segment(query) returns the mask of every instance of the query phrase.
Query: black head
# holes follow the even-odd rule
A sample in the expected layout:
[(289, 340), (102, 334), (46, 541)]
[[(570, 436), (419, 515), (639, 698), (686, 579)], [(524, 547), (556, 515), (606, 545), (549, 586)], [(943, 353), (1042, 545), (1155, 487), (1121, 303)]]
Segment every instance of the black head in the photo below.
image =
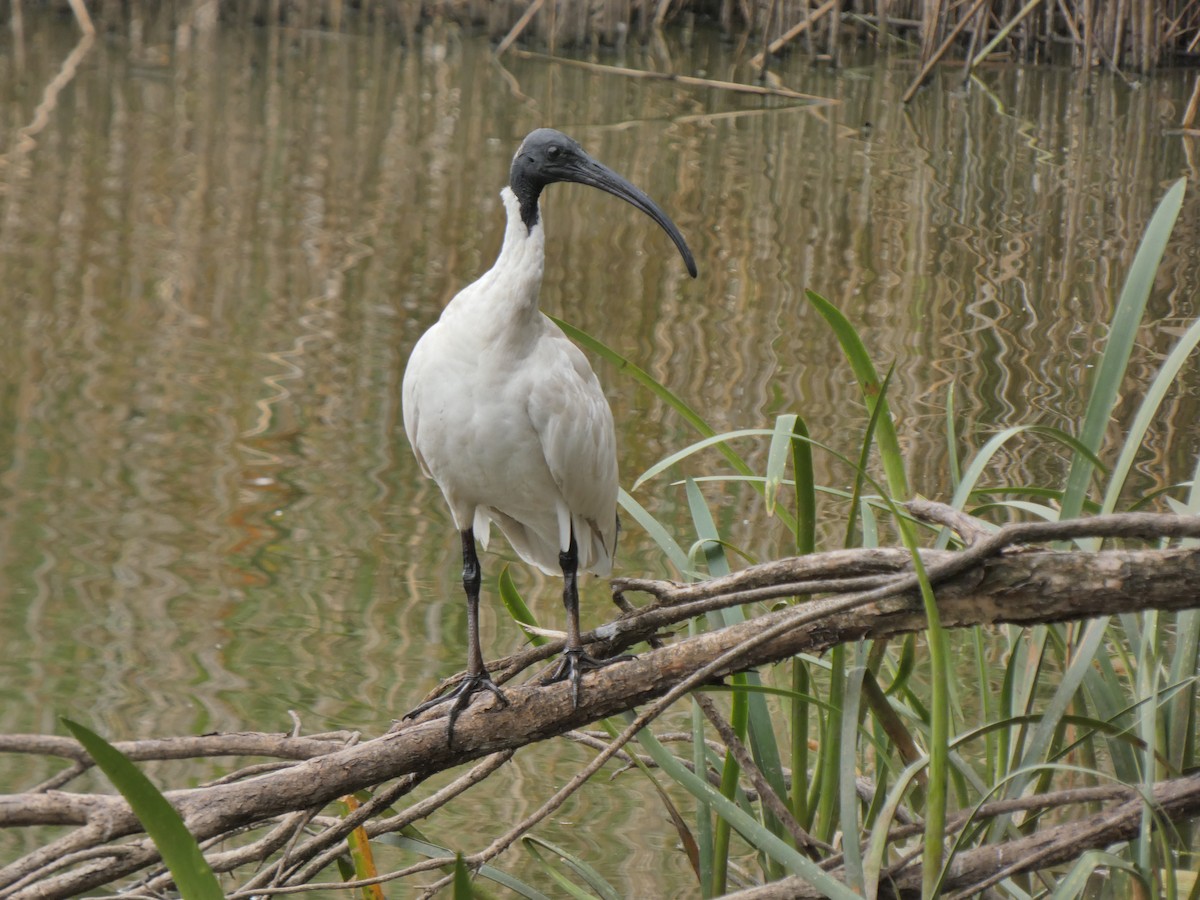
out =
[(679, 250), (690, 274), (695, 277), (697, 272), (693, 256), (678, 228), (649, 197), (622, 177), (590, 157), (577, 142), (561, 132), (542, 127), (528, 134), (514, 156), (510, 172), (510, 185), (520, 204), (522, 220), (530, 230), (539, 221), (538, 202), (542, 188), (556, 182), (574, 182), (592, 186), (624, 199), (654, 219), (669, 235)]

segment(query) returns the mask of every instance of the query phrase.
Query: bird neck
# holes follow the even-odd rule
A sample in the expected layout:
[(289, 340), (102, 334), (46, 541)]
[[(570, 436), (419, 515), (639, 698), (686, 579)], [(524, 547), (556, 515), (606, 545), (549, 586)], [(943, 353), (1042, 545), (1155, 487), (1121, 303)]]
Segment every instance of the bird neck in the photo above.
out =
[(519, 168), (515, 164), (510, 176), (510, 188), (519, 203), (520, 217), (528, 232), (532, 232), (539, 223), (540, 219), (539, 200), (541, 191), (544, 185), (535, 179), (523, 168)]
[(492, 271), (493, 277), (504, 280), (502, 295), (515, 305), (536, 307), (544, 266), (544, 229), (539, 219), (530, 226), (526, 219), (523, 201), (519, 199), (512, 189), (506, 187), (501, 192), (507, 215), (507, 224), (502, 248)]

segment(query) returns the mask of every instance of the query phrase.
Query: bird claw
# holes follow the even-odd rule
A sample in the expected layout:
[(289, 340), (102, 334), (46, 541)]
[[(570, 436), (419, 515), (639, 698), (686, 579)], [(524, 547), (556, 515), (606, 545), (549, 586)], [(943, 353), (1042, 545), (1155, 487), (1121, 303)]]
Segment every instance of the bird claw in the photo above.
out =
[(631, 655), (623, 654), (603, 659), (597, 659), (589, 655), (581, 648), (569, 648), (564, 650), (554, 668), (543, 677), (540, 682), (543, 686), (570, 679), (571, 685), (571, 694), (573, 707), (578, 708), (580, 704), (581, 690), (581, 680), (583, 672), (596, 670), (615, 663), (635, 659)]
[(485, 690), (493, 694), (502, 708), (510, 705), (509, 700), (499, 686), (495, 684), (488, 673), (485, 671), (478, 674), (469, 674), (452, 690), (426, 701), (404, 714), (403, 719), (410, 719), (447, 702), (451, 702), (447, 731), (447, 746), (452, 746), (454, 725), (461, 711), (466, 708), (473, 694)]

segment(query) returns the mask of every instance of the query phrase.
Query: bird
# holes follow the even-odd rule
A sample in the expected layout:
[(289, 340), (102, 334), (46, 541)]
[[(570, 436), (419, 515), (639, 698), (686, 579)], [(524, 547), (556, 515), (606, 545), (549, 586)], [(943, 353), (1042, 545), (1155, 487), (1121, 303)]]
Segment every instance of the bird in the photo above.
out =
[(698, 275), (694, 257), (678, 227), (644, 192), (585, 152), (578, 142), (557, 130), (539, 127), (524, 138), (512, 159), (508, 184), (500, 192), (507, 220), (502, 247), (492, 268), (458, 293), (414, 346), (402, 379), (404, 429), (423, 474), (437, 482), (461, 538), (468, 646), (466, 674), (456, 687), (417, 706), (405, 715), (406, 720), (448, 702), (448, 740), (452, 743), (455, 720), (477, 692), (490, 692), (502, 708), (510, 702), (492, 679), (481, 653), (478, 618), (482, 575), (475, 542), (487, 549), (492, 524), (497, 525), (521, 560), (550, 575), (561, 574), (567, 624), (565, 648), (556, 666), (542, 680), (543, 685), (569, 679), (573, 706), (580, 706), (582, 673), (628, 657), (597, 660), (587, 654), (580, 640), (578, 585), (579, 570), (605, 576), (611, 573), (618, 530), (618, 470), (613, 415), (598, 379), (581, 350), (538, 308), (545, 256), (545, 232), (538, 200), (546, 186), (561, 182), (585, 184), (625, 200), (657, 222), (676, 246), (691, 277)]

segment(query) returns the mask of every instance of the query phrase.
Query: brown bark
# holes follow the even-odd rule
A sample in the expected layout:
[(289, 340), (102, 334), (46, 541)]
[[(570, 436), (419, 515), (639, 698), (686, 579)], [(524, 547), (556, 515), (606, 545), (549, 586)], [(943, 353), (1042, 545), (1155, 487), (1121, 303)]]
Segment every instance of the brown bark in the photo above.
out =
[[(1140, 797), (1132, 797), (1098, 813), (1073, 822), (1043, 829), (1028, 837), (966, 851), (956, 855), (943, 885), (944, 896), (949, 900), (964, 900), (1002, 879), (1069, 862), (1088, 850), (1099, 849), (1134, 838), (1141, 828), (1145, 805)], [(1200, 773), (1153, 785), (1151, 808), (1162, 820), (1179, 821), (1200, 816)], [(789, 877), (766, 885), (728, 895), (731, 900), (816, 900), (824, 896), (798, 878)], [(883, 897), (911, 898), (920, 897), (922, 875), (919, 859), (900, 872), (891, 874), (890, 893), (880, 892)]]
[[(249, 770), (246, 777), (167, 794), (195, 835), (205, 840), (251, 824), (263, 828), (281, 816), (316, 810), (341, 796), (403, 778), (392, 790), (397, 798), (434, 772), (550, 737), (683, 691), (699, 682), (865, 637), (878, 638), (924, 629), (926, 621), (905, 550), (837, 551), (756, 566), (729, 576), (693, 585), (626, 579), (614, 584), (619, 591), (650, 591), (658, 602), (583, 636), (616, 651), (710, 608), (819, 592), (855, 592), (783, 608), (721, 630), (699, 635), (588, 674), (580, 708), (572, 707), (568, 684), (508, 686), (509, 707), (497, 709), (491, 697), (478, 698), (458, 718), (452, 747), (447, 742), (444, 716), (404, 723), (391, 733), (356, 744), (356, 735), (326, 739), (240, 734), (129, 742), (120, 747), (135, 759), (251, 754), (297, 761), (271, 771)], [(1024, 550), (1015, 543), (1083, 536), (1200, 537), (1200, 519), (1145, 515), (1123, 515), (1064, 523), (1010, 525), (994, 534), (975, 533), (967, 550), (922, 552), (945, 628), (1002, 623), (1034, 624), (1154, 609), (1178, 610), (1200, 606), (1200, 549), (1069, 551)], [(115, 847), (113, 840), (141, 832), (137, 821), (120, 796), (68, 792), (44, 787), (0, 798), (0, 827), (80, 826), (0, 871), (0, 897), (62, 897), (107, 885), (154, 862), (157, 855), (147, 841)], [(0, 736), (0, 750), (84, 759), (78, 745), (58, 737)], [(556, 651), (552, 644), (494, 664), (491, 671), (509, 676)], [(69, 871), (53, 871), (71, 853), (92, 857)], [(1165, 797), (1163, 808), (1187, 816), (1196, 814), (1189, 799), (1173, 806)], [(1195, 778), (1181, 780), (1185, 794), (1196, 789)], [(978, 859), (998, 860), (995, 849), (984, 849)], [(660, 703), (641, 715), (652, 717)], [(1099, 828), (1097, 841), (1111, 832)]]

